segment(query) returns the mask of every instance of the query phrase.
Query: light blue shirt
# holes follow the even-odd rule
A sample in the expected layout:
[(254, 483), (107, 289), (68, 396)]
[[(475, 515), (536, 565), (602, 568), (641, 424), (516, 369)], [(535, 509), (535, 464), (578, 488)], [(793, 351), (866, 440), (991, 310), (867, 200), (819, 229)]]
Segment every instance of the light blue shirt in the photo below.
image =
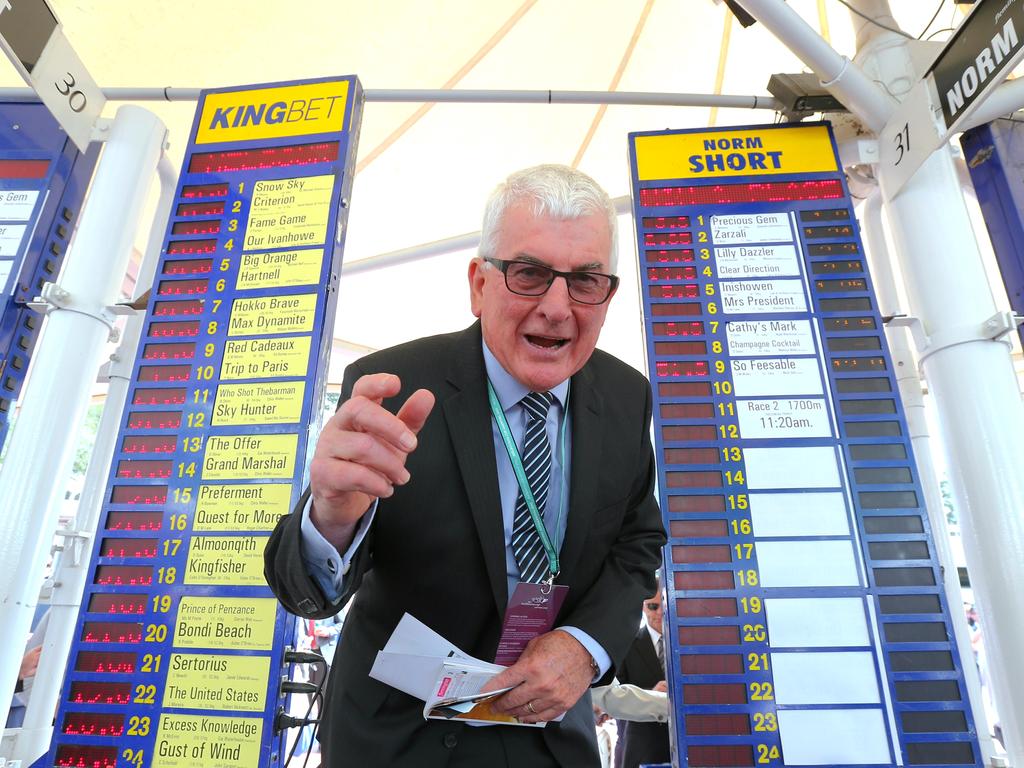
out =
[[(552, 451), (552, 463), (547, 504), (544, 511), (545, 525), (555, 547), (560, 550), (564, 539), (569, 508), (568, 480), (571, 468), (571, 424), (566, 415), (570, 394), (569, 381), (565, 380), (550, 390), (554, 398), (547, 417), (546, 428)], [(344, 577), (375, 516), (376, 502), (361, 520), (352, 543), (344, 554), (340, 554), (318, 531), (308, 516), (312, 501), (308, 501), (302, 513), (302, 552), (307, 571), (315, 579), (329, 600), (336, 601), (343, 591)], [(519, 489), (513, 468), (496, 422), (492, 417), (491, 421), (505, 539), (506, 570), (509, 600), (520, 579), (520, 571), (511, 547), (514, 511)], [(484, 343), (483, 348), (486, 371), (500, 403), (517, 446), (521, 450), (525, 434), (526, 413), (520, 401), (530, 391), (507, 372)], [(611, 667), (611, 660), (604, 648), (588, 634), (575, 627), (565, 626), (558, 628), (574, 636), (587, 650), (598, 665), (600, 678)]]

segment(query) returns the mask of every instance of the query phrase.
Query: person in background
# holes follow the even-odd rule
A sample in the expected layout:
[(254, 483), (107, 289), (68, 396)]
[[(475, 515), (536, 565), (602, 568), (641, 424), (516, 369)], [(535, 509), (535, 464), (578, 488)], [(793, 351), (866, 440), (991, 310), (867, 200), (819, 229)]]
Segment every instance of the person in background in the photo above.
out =
[[(645, 377), (595, 346), (616, 288), (615, 210), (607, 194), (588, 176), (565, 166), (545, 165), (512, 174), (487, 201), (479, 251), (467, 268), (471, 309), (479, 321), (463, 331), (418, 340), (364, 357), (346, 369), (340, 406), (320, 435), (310, 469), (311, 487), (271, 535), (265, 554), (267, 581), (288, 611), (311, 618), (333, 615), (355, 595), (327, 689), (322, 738), (325, 766), (412, 768), (598, 766), (598, 752), (588, 686), (610, 679), (632, 641), (636, 603), (651, 592), (665, 534), (654, 495), (655, 467), (650, 435), (652, 396)], [(494, 660), (510, 600), (521, 583), (538, 590), (544, 582), (568, 590), (549, 630), (532, 638), (516, 661), (488, 684), (488, 689), (513, 688), (494, 700), (494, 711), (545, 727), (471, 726), (422, 718), (423, 702), (369, 677), (370, 666), (406, 612), (474, 657)]]
[[(618, 673), (619, 680), (649, 690), (663, 692), (667, 691), (666, 676), (666, 644), (663, 635), (663, 602), (661, 594), (661, 584), (659, 580), (657, 589), (651, 597), (644, 601), (642, 607), (644, 622), (634, 640)], [(667, 724), (663, 722), (624, 722), (620, 721), (619, 735), (624, 739), (621, 768), (636, 768), (643, 764), (666, 763), (670, 761), (670, 744)]]

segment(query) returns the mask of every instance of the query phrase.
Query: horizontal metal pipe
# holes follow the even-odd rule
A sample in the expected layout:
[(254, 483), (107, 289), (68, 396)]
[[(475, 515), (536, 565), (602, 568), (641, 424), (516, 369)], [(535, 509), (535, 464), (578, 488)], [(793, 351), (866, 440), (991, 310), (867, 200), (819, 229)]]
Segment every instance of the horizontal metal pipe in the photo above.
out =
[[(782, 109), (783, 105), (770, 95), (728, 95), (655, 92), (562, 91), (550, 90), (517, 90), (367, 89), (364, 93), (367, 102), (394, 103), (404, 102), (491, 103), (607, 104), (614, 105), (708, 107), (762, 109), (774, 111)], [(113, 101), (197, 101), (202, 88), (114, 87), (102, 89), (106, 99)], [(35, 92), (29, 88), (0, 88), (0, 101), (24, 101), (37, 99)]]

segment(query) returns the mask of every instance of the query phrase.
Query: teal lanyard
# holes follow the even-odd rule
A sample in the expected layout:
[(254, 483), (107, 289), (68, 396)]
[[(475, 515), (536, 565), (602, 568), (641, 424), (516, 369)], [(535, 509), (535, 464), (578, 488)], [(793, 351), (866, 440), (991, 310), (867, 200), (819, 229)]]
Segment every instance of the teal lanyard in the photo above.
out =
[[(488, 379), (488, 396), (491, 411), (500, 432), (521, 492), (527, 505), (534, 526), (540, 538), (548, 559), (550, 576), (546, 583), (552, 584), (559, 574), (559, 560), (558, 553), (551, 540), (527, 479), (519, 452), (499, 400), (490, 381)], [(559, 449), (562, 480), (559, 497), (559, 506), (556, 522), (556, 531), (560, 529), (566, 491), (565, 472), (565, 429), (568, 412), (568, 389), (560, 434), (560, 445)]]

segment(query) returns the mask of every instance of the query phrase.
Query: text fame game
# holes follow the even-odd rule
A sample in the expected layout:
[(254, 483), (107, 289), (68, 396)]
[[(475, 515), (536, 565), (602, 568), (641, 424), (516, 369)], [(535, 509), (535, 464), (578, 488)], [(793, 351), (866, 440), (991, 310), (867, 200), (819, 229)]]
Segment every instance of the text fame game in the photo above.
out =
[(308, 423), (320, 412), (362, 103), (361, 86), (352, 77), (203, 92), (200, 98), (133, 373), (58, 714), (53, 744), (44, 765), (80, 768), (153, 767), (249, 768), (281, 764), (281, 736), (273, 725), (285, 669), (281, 654), (292, 625), (264, 582), (262, 557), (265, 541), (279, 517), (289, 511), (302, 487)]
[(667, 674), (673, 703), (672, 736), (677, 766), (915, 766), (982, 765), (905, 419), (854, 215), (828, 124), (799, 125), (630, 134), (630, 153), (649, 373), (655, 397), (655, 430), (661, 504), (670, 540), (666, 552), (666, 635), (671, 646)]

